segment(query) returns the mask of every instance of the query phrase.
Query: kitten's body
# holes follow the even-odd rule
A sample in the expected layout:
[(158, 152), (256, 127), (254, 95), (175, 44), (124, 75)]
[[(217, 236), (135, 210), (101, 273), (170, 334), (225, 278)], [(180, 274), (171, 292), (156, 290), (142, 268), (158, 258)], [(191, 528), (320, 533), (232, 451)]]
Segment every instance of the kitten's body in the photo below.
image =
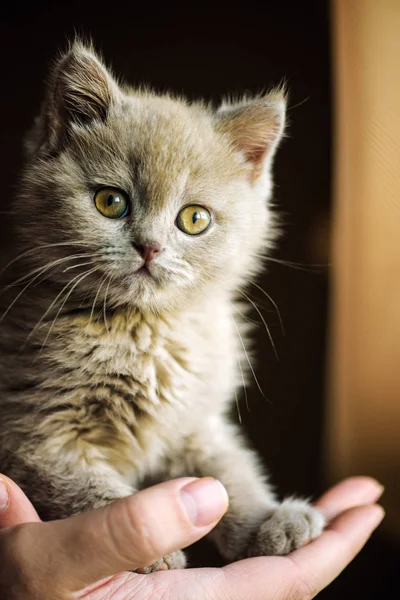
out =
[[(15, 261), (24, 284), (36, 277), (26, 292), (12, 285), (3, 297), (4, 311), (19, 293), (16, 303), (4, 316), (0, 346), (0, 468), (22, 485), (45, 517), (62, 517), (106, 503), (137, 490), (148, 479), (163, 479), (183, 475), (212, 475), (224, 482), (230, 497), (230, 510), (213, 534), (221, 552), (228, 559), (263, 553), (284, 553), (319, 534), (323, 519), (301, 500), (279, 505), (262, 477), (253, 453), (246, 449), (236, 428), (225, 417), (242, 379), (243, 347), (237, 332), (245, 328), (234, 308), (236, 291), (259, 267), (258, 253), (265, 250), (274, 234), (269, 209), (271, 159), (282, 131), (284, 98), (278, 92), (245, 107), (223, 107), (217, 114), (202, 106), (144, 93), (123, 93), (91, 53), (78, 46), (57, 67), (44, 111), (29, 141), (31, 156), (17, 205), (17, 228), (27, 264)], [(131, 198), (132, 210), (125, 222), (108, 220), (96, 212), (92, 197), (97, 187), (104, 185), (124, 190)], [(186, 205), (206, 205), (213, 217), (209, 228), (201, 237), (184, 235), (175, 225), (176, 214)], [(143, 262), (137, 250), (150, 241), (161, 250), (146, 272), (139, 272)], [(181, 553), (168, 560), (171, 567), (185, 564)]]

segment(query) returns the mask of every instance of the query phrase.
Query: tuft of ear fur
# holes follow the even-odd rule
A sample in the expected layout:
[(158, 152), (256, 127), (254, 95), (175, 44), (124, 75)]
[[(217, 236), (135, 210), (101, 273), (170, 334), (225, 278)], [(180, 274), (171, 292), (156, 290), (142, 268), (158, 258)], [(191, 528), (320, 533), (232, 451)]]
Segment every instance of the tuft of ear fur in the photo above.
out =
[(281, 87), (273, 90), (266, 95), (252, 99), (247, 99), (234, 103), (224, 103), (217, 111), (215, 115), (217, 130), (228, 137), (234, 148), (242, 153), (245, 159), (251, 166), (251, 176), (254, 180), (269, 168), (276, 150), (282, 138), (284, 131), (287, 97), (285, 89)]
[(33, 153), (43, 147), (47, 150), (53, 150), (63, 141), (73, 125), (88, 125), (94, 121), (103, 121), (107, 118), (110, 108), (117, 103), (121, 93), (117, 84), (91, 46), (75, 41), (66, 53), (56, 63), (50, 78), (47, 95), (42, 110), (28, 139), (26, 145), (29, 153)]

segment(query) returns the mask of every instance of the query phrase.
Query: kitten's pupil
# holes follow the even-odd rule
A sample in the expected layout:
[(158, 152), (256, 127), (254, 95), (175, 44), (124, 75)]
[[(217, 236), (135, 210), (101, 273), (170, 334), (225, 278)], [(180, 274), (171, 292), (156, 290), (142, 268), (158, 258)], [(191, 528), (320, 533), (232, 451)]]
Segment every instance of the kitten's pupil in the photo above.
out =
[(129, 200), (124, 193), (112, 188), (101, 188), (95, 193), (94, 202), (97, 209), (102, 215), (108, 218), (116, 219), (125, 217), (129, 211)]
[(180, 212), (177, 219), (176, 224), (180, 230), (189, 235), (197, 235), (204, 232), (207, 229), (211, 222), (211, 216), (208, 209), (199, 205), (185, 206)]

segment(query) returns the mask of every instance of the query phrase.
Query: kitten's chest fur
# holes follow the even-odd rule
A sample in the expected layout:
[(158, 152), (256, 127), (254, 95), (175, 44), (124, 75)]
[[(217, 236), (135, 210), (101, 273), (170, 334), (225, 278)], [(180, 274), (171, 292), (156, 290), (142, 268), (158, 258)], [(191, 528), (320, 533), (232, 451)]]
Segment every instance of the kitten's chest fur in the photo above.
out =
[(138, 312), (119, 310), (94, 319), (88, 314), (62, 318), (53, 329), (51, 339), (43, 353), (40, 363), (41, 383), (30, 397), (30, 403), (39, 404), (42, 415), (40, 427), (48, 436), (46, 451), (54, 453), (71, 452), (79, 460), (90, 462), (105, 461), (122, 474), (126, 480), (135, 481), (149, 475), (155, 475), (184, 451), (185, 441), (202, 427), (207, 427), (207, 421), (225, 408), (235, 385), (235, 356), (231, 317), (226, 306), (213, 306), (212, 311), (200, 310), (187, 311), (177, 316), (164, 316), (144, 315)]

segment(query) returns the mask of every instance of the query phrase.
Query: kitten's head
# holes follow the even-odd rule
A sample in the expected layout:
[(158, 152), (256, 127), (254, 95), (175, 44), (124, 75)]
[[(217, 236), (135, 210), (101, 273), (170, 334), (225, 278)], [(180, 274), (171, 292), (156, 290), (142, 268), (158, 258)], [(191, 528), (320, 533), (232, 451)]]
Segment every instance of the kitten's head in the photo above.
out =
[(284, 128), (285, 95), (279, 90), (258, 98), (222, 105), (217, 111), (202, 104), (120, 86), (91, 49), (76, 42), (55, 66), (42, 112), (28, 140), (29, 163), (23, 178), (23, 189), (17, 201), (19, 231), (26, 244), (37, 249), (31, 254), (38, 266), (55, 263), (46, 273), (61, 284), (71, 281), (70, 288), (102, 300), (106, 291), (109, 304), (129, 303), (141, 309), (158, 310), (184, 302), (194, 293), (212, 293), (212, 286), (225, 290), (233, 289), (252, 275), (259, 265), (259, 254), (265, 251), (274, 234), (268, 203), (271, 192), (271, 163)]

